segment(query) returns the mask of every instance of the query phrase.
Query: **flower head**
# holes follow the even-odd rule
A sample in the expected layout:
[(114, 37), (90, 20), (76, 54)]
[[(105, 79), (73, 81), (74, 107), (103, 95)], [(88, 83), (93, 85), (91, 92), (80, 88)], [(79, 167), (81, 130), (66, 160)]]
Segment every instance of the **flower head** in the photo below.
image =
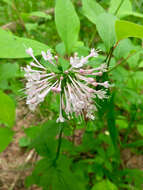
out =
[(70, 65), (68, 69), (64, 71), (60, 69), (57, 73), (58, 67), (58, 56), (53, 56), (49, 49), (47, 52), (41, 52), (43, 59), (53, 65), (57, 69), (52, 72), (45, 66), (39, 62), (33, 54), (33, 50), (30, 48), (25, 51), (34, 59), (30, 64), (23, 68), (25, 72), (25, 77), (27, 81), (26, 84), (26, 92), (27, 98), (26, 102), (31, 110), (34, 111), (39, 104), (44, 101), (45, 97), (47, 96), (50, 91), (60, 94), (60, 108), (59, 117), (56, 122), (63, 122), (66, 120), (63, 116), (63, 112), (66, 114), (68, 119), (72, 118), (74, 116), (80, 116), (84, 115), (84, 118), (95, 119), (94, 112), (98, 110), (93, 100), (96, 98), (102, 99), (107, 98), (105, 89), (96, 90), (96, 86), (101, 86), (105, 88), (109, 88), (108, 80), (102, 83), (96, 82), (96, 76), (102, 76), (103, 72), (106, 72), (107, 67), (106, 64), (103, 64), (98, 67), (94, 68), (87, 68), (87, 64), (92, 57), (97, 57), (98, 53), (92, 48), (89, 55), (85, 57), (79, 57), (77, 53), (74, 54), (74, 57), (70, 57)]

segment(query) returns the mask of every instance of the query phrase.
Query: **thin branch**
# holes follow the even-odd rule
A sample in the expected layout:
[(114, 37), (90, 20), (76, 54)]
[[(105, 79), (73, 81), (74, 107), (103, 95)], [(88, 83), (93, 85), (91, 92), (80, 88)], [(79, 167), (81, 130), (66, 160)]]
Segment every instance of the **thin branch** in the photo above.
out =
[(120, 59), (116, 65), (111, 69), (107, 72), (109, 72), (113, 71), (115, 69), (122, 63), (122, 64), (126, 62), (129, 58), (136, 54), (138, 52), (134, 52), (130, 54), (129, 54), (125, 60), (121, 59)]

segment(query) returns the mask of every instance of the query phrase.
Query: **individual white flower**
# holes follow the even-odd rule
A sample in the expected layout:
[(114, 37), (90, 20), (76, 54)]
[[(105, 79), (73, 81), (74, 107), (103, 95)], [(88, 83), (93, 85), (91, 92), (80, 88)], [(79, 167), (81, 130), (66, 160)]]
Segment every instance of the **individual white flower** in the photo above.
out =
[[(84, 118), (95, 119), (95, 115), (94, 114), (97, 109), (94, 100), (96, 98), (102, 99), (107, 98), (106, 91), (105, 89), (96, 90), (96, 86), (101, 86), (105, 88), (109, 88), (109, 84), (108, 81), (98, 83), (96, 80), (96, 76), (102, 76), (103, 72), (106, 72), (107, 67), (106, 64), (102, 64), (102, 65), (95, 68), (86, 68), (86, 64), (87, 64), (90, 58), (99, 56), (95, 49), (91, 49), (91, 51), (89, 55), (85, 57), (78, 57), (77, 53), (74, 54), (74, 57), (70, 57), (70, 63), (71, 67), (65, 71), (61, 72), (52, 72), (47, 68), (40, 63), (33, 54), (33, 50), (30, 48), (25, 51), (34, 59), (31, 63), (22, 69), (25, 71), (25, 77), (27, 81), (26, 85), (25, 92), (27, 96), (26, 104), (28, 105), (30, 110), (34, 111), (39, 104), (44, 101), (45, 97), (47, 96), (50, 91), (60, 94), (60, 105), (59, 116), (56, 122), (63, 122), (66, 120), (64, 115), (66, 114), (68, 119), (70, 119), (74, 117), (83, 116)], [(58, 66), (54, 63), (58, 63), (58, 56), (53, 56), (49, 49), (46, 53), (42, 51), (41, 53), (44, 60), (47, 61), (56, 67)]]
[(78, 57), (78, 55), (79, 54), (75, 53), (73, 58), (72, 56), (70, 59), (70, 64), (71, 64), (73, 68), (79, 68), (83, 66), (84, 64), (88, 63), (88, 60), (92, 57), (97, 57), (98, 55), (98, 53), (94, 50), (96, 49), (91, 49), (91, 51), (89, 55), (85, 57), (81, 56), (83, 57)]

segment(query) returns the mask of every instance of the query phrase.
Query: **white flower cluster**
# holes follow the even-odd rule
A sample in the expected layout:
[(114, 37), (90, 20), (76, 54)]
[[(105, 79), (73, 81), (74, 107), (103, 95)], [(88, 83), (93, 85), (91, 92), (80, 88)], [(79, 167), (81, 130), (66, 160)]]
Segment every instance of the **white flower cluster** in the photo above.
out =
[[(64, 73), (49, 72), (46, 67), (41, 64), (36, 58), (33, 53), (32, 47), (25, 51), (33, 58), (33, 62), (26, 66), (28, 67), (23, 68), (25, 72), (25, 77), (27, 81), (26, 86), (27, 103), (30, 109), (30, 110), (34, 111), (39, 103), (44, 101), (45, 98), (50, 91), (60, 94), (60, 108), (59, 117), (56, 122), (63, 122), (66, 120), (63, 116), (63, 110), (69, 119), (73, 117), (73, 115), (78, 116), (84, 115), (84, 118), (94, 119), (94, 113), (97, 109), (93, 99), (97, 97), (101, 99), (107, 98), (106, 94), (106, 90), (96, 90), (95, 88), (99, 85), (108, 88), (109, 86), (108, 80), (102, 83), (96, 82), (96, 76), (102, 76), (103, 72), (106, 72), (107, 67), (105, 63), (98, 67), (86, 69), (86, 65), (91, 57), (98, 57), (98, 53), (92, 48), (89, 55), (85, 57), (78, 57), (77, 53), (73, 54), (75, 56), (70, 58), (70, 68), (63, 72)], [(56, 67), (57, 67), (56, 63), (59, 61), (57, 56), (54, 57), (49, 50), (46, 53), (42, 51), (42, 56), (46, 62), (47, 61)]]

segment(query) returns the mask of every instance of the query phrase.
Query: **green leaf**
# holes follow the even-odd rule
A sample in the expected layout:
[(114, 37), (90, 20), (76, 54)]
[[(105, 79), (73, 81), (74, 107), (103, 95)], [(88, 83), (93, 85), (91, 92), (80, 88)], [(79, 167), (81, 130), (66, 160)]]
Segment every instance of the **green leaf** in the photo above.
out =
[(30, 140), (28, 137), (24, 137), (20, 138), (19, 142), (19, 146), (22, 147), (28, 147), (29, 146), (31, 141)]
[(0, 127), (0, 152), (2, 152), (8, 145), (12, 140), (13, 134), (14, 134), (12, 130), (8, 128), (4, 128)]
[(94, 0), (82, 0), (82, 7), (83, 13), (92, 23), (96, 24), (96, 20), (97, 16), (101, 15), (100, 14), (105, 12), (105, 11), (99, 3), (98, 3)]
[(138, 126), (137, 124), (137, 129), (140, 135), (143, 136), (143, 124), (139, 124)]
[(7, 95), (1, 91), (0, 92), (0, 122), (6, 124), (11, 127), (14, 125), (15, 119), (15, 106), (13, 100)]
[(51, 72), (59, 73), (59, 72), (58, 68), (56, 64), (54, 65), (49, 62), (44, 60), (42, 56), (41, 63), (41, 64), (47, 68), (47, 70), (49, 70)]
[[(121, 170), (120, 172), (118, 172), (121, 177), (124, 178), (124, 182), (128, 184), (132, 184), (133, 185), (133, 189), (136, 190), (141, 190), (142, 188), (143, 171), (140, 169), (125, 169)], [(131, 189), (129, 188), (131, 187), (127, 188), (127, 189)]]
[(60, 57), (59, 58), (59, 62), (62, 68), (63, 72), (67, 70), (70, 66), (69, 61), (66, 60)]
[(0, 58), (26, 58), (30, 57), (27, 53), (26, 55), (25, 49), (31, 47), (33, 49), (34, 53), (35, 56), (40, 55), (42, 50), (44, 51), (48, 51), (46, 50), (50, 48), (46, 45), (41, 43), (34, 40), (29, 39), (25, 38), (21, 38), (14, 35), (9, 32), (5, 31), (1, 29), (0, 30), (0, 50), (1, 48), (0, 54)]
[(126, 12), (131, 12), (132, 10), (132, 5), (130, 1), (131, 0), (111, 0), (110, 4), (109, 13), (114, 14), (118, 17), (120, 18), (124, 16)]
[(143, 140), (137, 140), (137, 141), (127, 144), (123, 144), (123, 148), (131, 148), (134, 147), (132, 148), (137, 147), (143, 147)]
[(117, 40), (121, 40), (125, 38), (132, 37), (141, 38), (142, 40), (143, 36), (143, 26), (130, 22), (122, 20), (121, 22), (121, 20), (119, 21), (120, 20), (116, 21), (115, 28), (117, 39)]
[(4, 64), (0, 64), (0, 81), (3, 80), (9, 79), (15, 77), (16, 77), (17, 71), (18, 73), (19, 65), (16, 63), (12, 64), (10, 63), (6, 63)]
[(93, 186), (92, 190), (118, 190), (118, 189), (115, 184), (114, 184), (108, 180), (104, 180), (102, 181), (97, 183)]
[(56, 135), (58, 134), (59, 130), (59, 125), (54, 121), (50, 121), (49, 119), (49, 121), (45, 123), (41, 126), (39, 131), (38, 132), (38, 128), (33, 128), (35, 127), (30, 128), (30, 130), (25, 129), (27, 130), (25, 131), (27, 135), (27, 136), (31, 138), (31, 148), (35, 148), (38, 153), (39, 154), (43, 156), (47, 156), (47, 154), (50, 158), (55, 157), (55, 156), (57, 149), (57, 144)]
[(136, 48), (137, 47), (135, 47), (130, 39), (125, 39), (121, 41), (120, 42), (114, 51), (114, 55), (117, 59), (126, 58), (130, 52), (134, 50), (135, 52)]
[(132, 16), (136, 17), (143, 18), (143, 14), (136, 12), (135, 13), (132, 9), (132, 5), (130, 1), (131, 0), (111, 0), (110, 3), (109, 13), (114, 14), (118, 17), (121, 18), (128, 16)]
[(109, 51), (110, 48), (113, 47), (116, 41), (115, 25), (116, 17), (110, 14), (106, 13), (103, 13), (99, 15), (96, 20), (96, 24), (98, 32), (105, 45), (107, 51)]
[(125, 120), (119, 119), (115, 121), (117, 122), (116, 123), (119, 128), (120, 129), (124, 129), (128, 128), (128, 122)]
[(78, 39), (78, 37), (80, 26), (80, 22), (77, 14), (71, 1), (72, 0), (65, 0), (67, 1), (60, 0), (56, 0), (55, 15), (55, 19), (57, 30), (59, 34), (59, 35), (64, 43), (66, 48), (66, 51), (68, 54), (72, 52), (72, 48), (73, 48)]
[(141, 61), (138, 67), (141, 68), (143, 68), (143, 61)]
[(62, 42), (56, 45), (56, 51), (59, 55), (64, 56), (66, 53), (65, 46), (63, 42)]
[(134, 11), (128, 13), (127, 11), (127, 15), (130, 15), (136, 17), (143, 18), (143, 14), (136, 12), (132, 12)]
[(60, 160), (55, 164), (54, 165), (53, 161), (46, 158), (41, 160), (37, 163), (35, 168), (31, 176), (28, 177), (26, 181), (26, 184), (28, 187), (32, 185), (32, 184), (36, 184), (41, 187), (45, 190), (51, 189), (56, 190), (85, 190), (84, 186), (84, 182), (79, 175), (75, 175), (75, 174), (71, 172), (70, 167), (70, 161), (66, 158), (62, 156)]
[(110, 108), (107, 113), (107, 120), (108, 128), (112, 142), (114, 147), (115, 153), (118, 158), (119, 159), (120, 159), (120, 155), (118, 145), (119, 140), (118, 135), (118, 130), (116, 126), (115, 119), (116, 118), (115, 115), (115, 110), (114, 106), (115, 108), (114, 101), (114, 97), (115, 95), (113, 94), (108, 103), (108, 107), (110, 107)]

